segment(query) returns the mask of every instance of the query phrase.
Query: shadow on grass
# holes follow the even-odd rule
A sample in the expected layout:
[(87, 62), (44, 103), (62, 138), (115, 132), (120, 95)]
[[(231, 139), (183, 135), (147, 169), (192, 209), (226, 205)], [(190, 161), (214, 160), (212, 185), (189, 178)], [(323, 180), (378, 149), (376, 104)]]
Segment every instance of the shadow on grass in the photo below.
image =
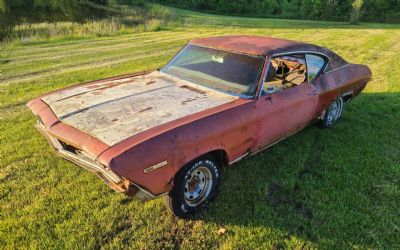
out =
[(398, 231), (400, 223), (398, 207), (400, 206), (400, 193), (398, 188), (400, 183), (400, 152), (400, 133), (398, 133), (398, 123), (400, 119), (400, 93), (376, 93), (362, 95), (347, 105), (341, 122), (331, 129), (321, 129), (314, 125), (257, 155), (244, 160), (232, 168), (225, 169), (220, 195), (202, 218), (222, 226), (251, 226), (276, 230), (284, 233), (283, 239), (294, 236), (323, 247), (374, 247), (388, 249), (399, 246)]

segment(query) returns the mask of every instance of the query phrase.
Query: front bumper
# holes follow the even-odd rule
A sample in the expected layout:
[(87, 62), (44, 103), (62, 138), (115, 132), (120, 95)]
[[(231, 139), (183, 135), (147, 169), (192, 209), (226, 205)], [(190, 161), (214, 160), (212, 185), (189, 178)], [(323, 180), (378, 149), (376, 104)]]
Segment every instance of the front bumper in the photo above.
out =
[(82, 153), (78, 153), (74, 150), (68, 150), (63, 142), (54, 137), (49, 134), (39, 120), (39, 122), (35, 126), (41, 134), (45, 136), (49, 143), (56, 151), (58, 155), (71, 162), (91, 172), (95, 173), (111, 188), (117, 192), (123, 193), (139, 200), (149, 200), (159, 197), (153, 195), (144, 189), (133, 183), (115, 174), (110, 168), (99, 163), (89, 156)]

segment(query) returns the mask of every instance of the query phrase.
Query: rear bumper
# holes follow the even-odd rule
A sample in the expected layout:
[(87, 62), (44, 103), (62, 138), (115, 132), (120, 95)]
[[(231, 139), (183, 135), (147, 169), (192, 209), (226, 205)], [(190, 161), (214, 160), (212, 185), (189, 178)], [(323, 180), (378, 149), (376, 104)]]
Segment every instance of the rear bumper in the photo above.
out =
[(50, 135), (42, 125), (39, 123), (35, 125), (35, 126), (41, 134), (45, 136), (49, 143), (56, 151), (58, 155), (71, 162), (91, 172), (95, 173), (111, 188), (116, 192), (123, 193), (139, 200), (150, 200), (158, 197), (153, 195), (144, 189), (129, 181), (117, 175), (108, 167), (101, 164), (87, 156), (66, 150), (60, 141), (54, 137)]

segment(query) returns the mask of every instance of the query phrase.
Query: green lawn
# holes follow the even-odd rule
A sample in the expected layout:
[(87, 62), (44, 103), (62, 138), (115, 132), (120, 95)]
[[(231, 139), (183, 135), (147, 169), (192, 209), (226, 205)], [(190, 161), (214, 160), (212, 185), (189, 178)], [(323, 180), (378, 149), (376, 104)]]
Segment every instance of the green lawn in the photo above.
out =
[[(0, 248), (104, 248), (157, 249), (161, 248), (222, 249), (246, 249), (319, 248), (342, 249), (357, 248), (400, 249), (400, 25), (366, 24), (350, 26), (343, 23), (227, 17), (208, 15), (178, 10), (182, 25), (167, 30), (106, 37), (77, 37), (14, 43), (2, 45), (0, 59), (1, 74), (0, 93), (0, 143)], [(49, 91), (82, 82), (120, 74), (159, 68), (191, 38), (220, 34), (252, 34), (286, 38), (313, 43), (331, 48), (350, 62), (368, 64), (374, 73), (373, 80), (362, 94), (346, 107), (341, 122), (333, 128), (324, 130), (313, 126), (261, 153), (224, 170), (220, 195), (197, 220), (185, 221), (174, 218), (166, 209), (162, 199), (143, 203), (113, 192), (96, 176), (56, 156), (43, 138), (34, 128), (35, 118), (25, 106), (25, 102)], [(218, 235), (219, 228), (227, 229), (224, 235)]]

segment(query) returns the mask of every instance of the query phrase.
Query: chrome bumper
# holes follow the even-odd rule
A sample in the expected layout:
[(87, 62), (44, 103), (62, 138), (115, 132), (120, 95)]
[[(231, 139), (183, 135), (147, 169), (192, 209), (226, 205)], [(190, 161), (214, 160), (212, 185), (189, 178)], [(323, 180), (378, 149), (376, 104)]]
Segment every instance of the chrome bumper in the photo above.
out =
[(109, 187), (118, 192), (123, 193), (136, 199), (144, 201), (154, 199), (160, 196), (155, 196), (149, 192), (135, 184), (116, 175), (110, 168), (99, 163), (92, 159), (87, 156), (75, 154), (64, 149), (63, 145), (61, 144), (59, 140), (53, 137), (47, 133), (45, 128), (39, 123), (35, 125), (35, 126), (41, 134), (45, 136), (49, 143), (56, 151), (58, 155), (71, 162), (89, 171), (97, 174)]
[(126, 192), (123, 179), (114, 173), (107, 167), (95, 161), (95, 160), (85, 156), (76, 154), (65, 150), (59, 140), (55, 138), (48, 134), (43, 126), (39, 124), (34, 125), (41, 133), (41, 134), (45, 136), (49, 143), (56, 151), (60, 156), (64, 158), (89, 171), (96, 173), (102, 179), (114, 190), (118, 192)]

